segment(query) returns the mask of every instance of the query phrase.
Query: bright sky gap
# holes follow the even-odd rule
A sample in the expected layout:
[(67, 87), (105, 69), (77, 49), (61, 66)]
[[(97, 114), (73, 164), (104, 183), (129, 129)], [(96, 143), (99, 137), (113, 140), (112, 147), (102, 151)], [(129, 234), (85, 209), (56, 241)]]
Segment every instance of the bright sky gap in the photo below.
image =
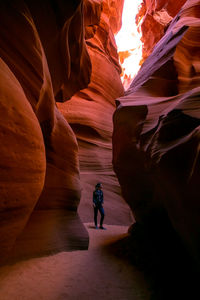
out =
[(141, 35), (138, 27), (136, 26), (135, 19), (142, 1), (143, 0), (124, 0), (124, 7), (122, 17), (122, 25), (121, 29), (115, 37), (122, 69), (122, 73), (121, 78), (125, 89), (127, 89), (133, 79), (136, 75), (140, 68), (140, 63), (142, 56), (142, 43), (140, 39)]

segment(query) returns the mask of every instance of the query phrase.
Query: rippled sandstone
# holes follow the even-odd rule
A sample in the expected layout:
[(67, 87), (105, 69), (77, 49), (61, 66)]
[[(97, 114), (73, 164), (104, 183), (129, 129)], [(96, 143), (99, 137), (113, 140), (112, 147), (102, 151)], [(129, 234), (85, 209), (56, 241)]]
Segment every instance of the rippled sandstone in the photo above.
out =
[(1, 99), (0, 104), (1, 116), (0, 134), (2, 147), (0, 151), (1, 161), (0, 189), (1, 199), (1, 263), (5, 263), (6, 256), (10, 255), (11, 259), (25, 258), (53, 253), (61, 250), (86, 248), (88, 244), (88, 236), (76, 213), (81, 191), (79, 175), (78, 150), (76, 138), (70, 126), (56, 107), (55, 98), (59, 96), (59, 100), (63, 102), (63, 97), (70, 98), (73, 93), (87, 85), (90, 79), (91, 65), (84, 39), (83, 14), (83, 1), (56, 1), (53, 5), (51, 1), (16, 1), (0, 2), (0, 23), (1, 87)]
[(141, 31), (142, 35), (141, 40), (143, 44), (142, 54), (143, 58), (143, 61), (149, 56), (157, 42), (161, 39), (170, 23), (179, 11), (183, 5), (187, 0), (179, 0), (175, 1), (171, 0), (148, 0), (142, 2), (138, 15), (136, 17), (136, 23), (141, 25)]
[(114, 116), (113, 153), (114, 168), (118, 176), (124, 197), (132, 208), (136, 221), (150, 228), (161, 237), (165, 231), (166, 222), (169, 222), (196, 262), (200, 263), (199, 249), (200, 241), (199, 237), (200, 225), (199, 212), (200, 208), (198, 183), (200, 179), (199, 175), (199, 134), (200, 116), (199, 112), (200, 88), (199, 62), (200, 4), (198, 0), (187, 1), (178, 14), (172, 21), (162, 39), (156, 44), (151, 55), (147, 58), (138, 74), (123, 97), (117, 99), (118, 106)]
[[(92, 200), (92, 193), (97, 182), (102, 182), (103, 186), (105, 201), (104, 205), (106, 213), (105, 223), (116, 224), (130, 224), (132, 218), (128, 207), (122, 198), (119, 184), (113, 171), (112, 162), (112, 142), (111, 144), (113, 126), (112, 117), (115, 110), (115, 99), (123, 94), (124, 90), (120, 78), (121, 69), (119, 65), (116, 44), (114, 38), (114, 34), (120, 29), (123, 1), (85, 1), (86, 11), (85, 21), (88, 26), (86, 28), (86, 42), (92, 65), (92, 70), (91, 81), (88, 87), (75, 94), (70, 100), (62, 104), (57, 104), (60, 110), (75, 132), (78, 142), (79, 148), (80, 170), (81, 180), (83, 189), (79, 210), (82, 220), (87, 221), (93, 221)], [(90, 18), (87, 14), (90, 13)]]

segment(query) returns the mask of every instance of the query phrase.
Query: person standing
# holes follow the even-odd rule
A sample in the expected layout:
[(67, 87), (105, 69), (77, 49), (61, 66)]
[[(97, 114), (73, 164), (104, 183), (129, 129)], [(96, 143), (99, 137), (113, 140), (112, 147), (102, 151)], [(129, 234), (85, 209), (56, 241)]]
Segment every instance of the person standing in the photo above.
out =
[(105, 229), (103, 230), (107, 229), (103, 227), (103, 222), (105, 214), (104, 211), (103, 205), (104, 201), (103, 196), (102, 185), (101, 183), (97, 183), (95, 187), (95, 189), (93, 193), (93, 198), (94, 214), (94, 218), (95, 228), (98, 229), (97, 223), (97, 219), (98, 211), (99, 211), (101, 215), (100, 224), (100, 229)]

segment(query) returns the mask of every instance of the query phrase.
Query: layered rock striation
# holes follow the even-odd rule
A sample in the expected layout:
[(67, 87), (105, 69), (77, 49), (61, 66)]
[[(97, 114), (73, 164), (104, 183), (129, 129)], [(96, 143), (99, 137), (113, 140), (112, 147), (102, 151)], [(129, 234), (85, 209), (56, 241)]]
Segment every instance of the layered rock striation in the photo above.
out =
[(170, 23), (175, 16), (186, 1), (187, 0), (179, 0), (175, 1), (169, 0), (148, 0), (142, 2), (138, 15), (136, 17), (136, 23), (141, 26), (141, 31), (142, 35), (141, 40), (143, 44), (142, 52), (143, 61), (149, 56), (157, 42), (161, 39)]
[(48, 254), (63, 250), (86, 248), (88, 244), (88, 236), (76, 213), (81, 193), (79, 174), (78, 147), (76, 137), (68, 123), (56, 107), (55, 97), (61, 101), (71, 97), (73, 93), (86, 86), (90, 80), (91, 64), (84, 38), (83, 13), (83, 1), (77, 1), (31, 1), (15, 1), (0, 2), (0, 47), (1, 65), (0, 104), (1, 120), (0, 131), (1, 147), (0, 151), (1, 161), (0, 184), (1, 212), (0, 225), (1, 263), (5, 263), (6, 257), (9, 256), (13, 259), (23, 258)]
[(147, 58), (138, 74), (123, 97), (117, 99), (117, 109), (114, 115), (113, 158), (114, 168), (122, 188), (123, 195), (131, 207), (137, 222), (151, 228), (158, 233), (159, 240), (164, 233), (163, 229), (168, 221), (188, 251), (196, 262), (200, 263), (200, 240), (199, 236), (200, 228), (200, 220), (199, 216), (200, 206), (200, 194), (198, 186), (200, 178), (199, 168), (200, 118), (200, 70), (199, 66), (200, 50), (199, 38), (200, 30), (200, 1), (192, 0), (185, 3), (178, 14), (172, 21), (162, 39), (156, 44), (151, 55)]
[(124, 91), (120, 78), (121, 69), (119, 65), (117, 50), (114, 38), (114, 34), (121, 28), (121, 15), (124, 1), (112, 1), (105, 0), (101, 1), (84, 1), (85, 9), (86, 31), (86, 42), (92, 65), (92, 70), (91, 81), (88, 87), (75, 94), (70, 100), (62, 104), (58, 104), (59, 109), (71, 126), (76, 135), (78, 141), (79, 149), (80, 171), (82, 187), (82, 196), (79, 211), (82, 220), (87, 221), (93, 221), (92, 195), (96, 182), (102, 182), (104, 192), (106, 217), (105, 222), (112, 224), (130, 224), (132, 218), (128, 207), (122, 198), (119, 184), (113, 171), (112, 162), (112, 142), (111, 144), (113, 126), (112, 121), (112, 116), (115, 110), (115, 99), (123, 95)]

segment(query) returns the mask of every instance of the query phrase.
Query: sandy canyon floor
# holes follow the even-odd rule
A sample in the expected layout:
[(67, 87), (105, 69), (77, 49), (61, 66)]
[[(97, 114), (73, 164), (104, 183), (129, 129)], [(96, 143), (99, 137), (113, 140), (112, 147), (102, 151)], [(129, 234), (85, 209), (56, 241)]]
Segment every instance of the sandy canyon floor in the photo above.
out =
[(107, 230), (94, 229), (93, 223), (84, 223), (89, 233), (90, 239), (89, 249), (86, 251), (81, 251), (63, 252), (52, 256), (39, 258), (21, 262), (11, 266), (5, 266), (0, 269), (0, 299), (3, 300), (101, 300), (146, 300), (150, 298), (150, 294), (146, 283), (141, 272), (127, 262), (114, 255), (109, 250), (112, 243), (126, 236), (128, 226), (105, 225)]

